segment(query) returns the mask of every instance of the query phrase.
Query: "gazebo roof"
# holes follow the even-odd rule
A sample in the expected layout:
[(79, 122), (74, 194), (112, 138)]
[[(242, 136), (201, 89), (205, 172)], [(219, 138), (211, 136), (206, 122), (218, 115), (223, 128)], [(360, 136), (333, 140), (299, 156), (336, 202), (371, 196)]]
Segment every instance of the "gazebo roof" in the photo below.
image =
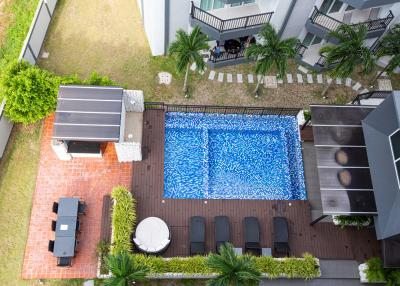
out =
[(53, 135), (53, 139), (62, 140), (104, 142), (119, 142), (120, 134), (123, 89), (119, 87), (84, 86), (72, 85), (61, 85), (59, 89), (57, 106), (54, 124)]

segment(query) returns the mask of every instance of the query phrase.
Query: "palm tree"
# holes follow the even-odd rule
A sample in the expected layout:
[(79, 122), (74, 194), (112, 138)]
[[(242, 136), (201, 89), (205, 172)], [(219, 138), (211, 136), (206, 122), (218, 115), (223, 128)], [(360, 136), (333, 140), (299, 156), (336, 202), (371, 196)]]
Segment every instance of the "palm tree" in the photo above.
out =
[(176, 56), (176, 66), (178, 71), (182, 72), (186, 70), (185, 74), (183, 90), (186, 94), (187, 90), (187, 82), (188, 78), (189, 68), (192, 63), (196, 63), (197, 69), (204, 70), (205, 64), (203, 58), (200, 53), (201, 50), (208, 49), (208, 37), (200, 32), (200, 27), (196, 26), (190, 34), (188, 34), (182, 30), (178, 30), (176, 34), (176, 40), (172, 42), (169, 48), (169, 54)]
[[(367, 27), (364, 25), (359, 25), (355, 27), (343, 24), (339, 26), (339, 28), (329, 33), (327, 38), (336, 38), (341, 42), (337, 45), (329, 45), (325, 46), (320, 49), (320, 54), (326, 57), (325, 66), (329, 69), (329, 75), (332, 77), (337, 77), (342, 78), (349, 77), (354, 71), (357, 66), (362, 65), (362, 73), (370, 73), (373, 69), (375, 61), (369, 47), (365, 45), (365, 41), (367, 34)], [(327, 85), (322, 94), (324, 96), (331, 85), (332, 82)]]
[(388, 63), (385, 67), (376, 77), (374, 81), (382, 75), (386, 70), (389, 74), (393, 73), (396, 68), (400, 67), (400, 24), (396, 24), (387, 35), (383, 37), (383, 38), (376, 54), (377, 58), (380, 58), (386, 56), (392, 57), (391, 58)]
[[(297, 43), (297, 39), (293, 38), (289, 38), (281, 41), (273, 26), (268, 22), (262, 29), (259, 34), (262, 39), (261, 43), (253, 44), (244, 51), (247, 58), (251, 57), (256, 59), (255, 74), (264, 76), (271, 70), (274, 65), (277, 69), (279, 74), (278, 76), (281, 77), (285, 74), (288, 68), (288, 59), (293, 58), (296, 54), (295, 47)], [(253, 92), (257, 94), (261, 81), (258, 81), (256, 88)]]
[(220, 254), (210, 253), (206, 261), (206, 266), (217, 273), (218, 273), (218, 276), (206, 282), (208, 286), (232, 286), (241, 285), (254, 286), (259, 284), (261, 277), (261, 273), (256, 269), (254, 260), (248, 255), (240, 256), (236, 255), (231, 244), (227, 244), (220, 247)]
[(146, 266), (136, 263), (127, 251), (122, 251), (115, 255), (109, 255), (106, 260), (109, 268), (113, 276), (105, 280), (104, 285), (107, 286), (130, 286), (135, 281), (142, 281), (146, 280), (146, 276), (149, 270)]

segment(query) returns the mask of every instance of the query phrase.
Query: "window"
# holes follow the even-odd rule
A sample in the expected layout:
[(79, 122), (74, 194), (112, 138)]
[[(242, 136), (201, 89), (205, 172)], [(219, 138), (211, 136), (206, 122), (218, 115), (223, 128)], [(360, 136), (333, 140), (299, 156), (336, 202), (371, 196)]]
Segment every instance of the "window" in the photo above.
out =
[(305, 37), (302, 43), (303, 45), (307, 46), (319, 44), (322, 40), (320, 37), (316, 36), (315, 35), (308, 32)]
[(392, 152), (394, 162), (396, 169), (397, 174), (398, 182), (400, 181), (400, 129), (397, 130), (389, 136)]
[(224, 6), (224, 0), (201, 0), (200, 7), (203, 10), (207, 11), (215, 9), (223, 8)]
[(242, 1), (238, 0), (239, 1), (235, 1), (235, 3), (233, 3), (232, 2), (231, 7), (244, 5), (245, 4), (255, 3), (255, 0), (246, 0)]
[(331, 13), (335, 13), (340, 11), (341, 7), (343, 6), (343, 2), (342, 2), (339, 0), (324, 0), (322, 4), (321, 3), (320, 11), (325, 14)]

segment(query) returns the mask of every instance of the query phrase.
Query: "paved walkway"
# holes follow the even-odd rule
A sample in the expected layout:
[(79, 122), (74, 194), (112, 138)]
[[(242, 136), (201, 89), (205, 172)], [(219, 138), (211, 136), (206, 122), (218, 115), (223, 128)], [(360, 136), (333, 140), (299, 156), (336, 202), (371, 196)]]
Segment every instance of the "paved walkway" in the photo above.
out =
[[(108, 144), (105, 149), (103, 158), (98, 159), (92, 158), (82, 158), (65, 161), (58, 160), (50, 145), (53, 126), (53, 116), (45, 120), (41, 144), (41, 152), (36, 186), (33, 201), (30, 226), (23, 265), (22, 277), (26, 279), (43, 278), (88, 278), (95, 277), (97, 269), (96, 246), (99, 241), (102, 204), (103, 195), (111, 192), (112, 187), (120, 184), (130, 187), (132, 179), (132, 163), (118, 163), (113, 144)], [(87, 204), (87, 215), (82, 217), (82, 230), (79, 238), (78, 253), (72, 261), (72, 267), (63, 268), (56, 266), (56, 259), (48, 250), (48, 240), (54, 240), (54, 234), (51, 230), (51, 220), (56, 220), (56, 215), (52, 213), (52, 203), (65, 196), (81, 197)]]

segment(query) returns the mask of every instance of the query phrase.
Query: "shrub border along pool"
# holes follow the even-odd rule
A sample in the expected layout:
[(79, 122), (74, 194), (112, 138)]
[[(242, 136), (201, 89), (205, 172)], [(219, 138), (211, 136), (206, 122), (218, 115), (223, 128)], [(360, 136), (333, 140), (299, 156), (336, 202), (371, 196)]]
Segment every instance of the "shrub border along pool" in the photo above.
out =
[[(150, 279), (206, 279), (215, 277), (217, 274), (213, 272), (205, 266), (206, 256), (181, 257), (165, 258), (157, 256), (149, 256), (142, 254), (132, 254), (136, 263), (147, 266), (150, 270), (148, 277)], [(302, 258), (288, 257), (290, 258), (277, 258), (264, 256), (262, 257), (254, 257), (255, 263), (258, 269), (262, 274), (263, 278), (276, 279), (282, 278), (291, 279), (313, 279), (321, 276), (319, 264), (319, 260), (311, 255), (306, 253)], [(98, 278), (108, 278), (112, 274), (102, 275), (99, 273), (100, 266), (99, 262), (98, 274)]]

